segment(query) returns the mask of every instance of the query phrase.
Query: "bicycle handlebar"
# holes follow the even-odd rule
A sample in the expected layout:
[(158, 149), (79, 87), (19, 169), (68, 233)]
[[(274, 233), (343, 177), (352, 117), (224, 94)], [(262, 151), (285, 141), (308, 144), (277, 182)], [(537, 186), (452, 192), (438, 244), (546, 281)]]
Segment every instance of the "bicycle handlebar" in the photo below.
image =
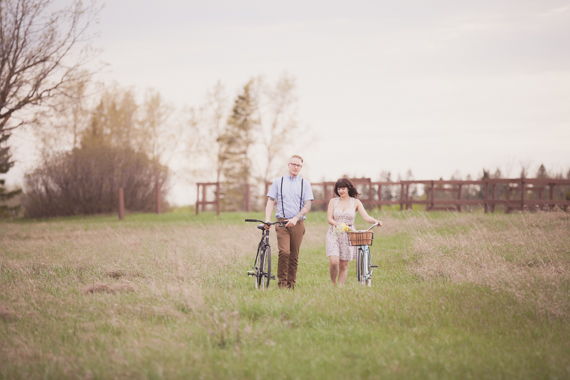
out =
[(266, 222), (261, 220), (253, 219), (245, 219), (245, 222), (253, 222), (262, 223), (268, 226), (269, 226), (273, 225), (278, 224), (281, 226), (283, 226), (283, 224), (281, 221), (273, 222)]
[(376, 223), (374, 224), (365, 231), (368, 231), (377, 226), (378, 225), (380, 224), (378, 223)]
[(373, 228), (380, 225), (380, 223), (376, 223), (372, 225), (372, 226), (365, 230), (354, 230), (351, 232), (364, 232), (369, 231)]

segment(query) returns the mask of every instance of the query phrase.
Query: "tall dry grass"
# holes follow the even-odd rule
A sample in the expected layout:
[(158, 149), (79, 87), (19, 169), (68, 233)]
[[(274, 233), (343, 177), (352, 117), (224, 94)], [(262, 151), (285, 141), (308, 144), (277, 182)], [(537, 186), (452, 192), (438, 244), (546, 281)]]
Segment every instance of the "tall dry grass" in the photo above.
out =
[(559, 317), (570, 318), (570, 214), (561, 212), (523, 213), (517, 215), (488, 217), (472, 215), (462, 215), (450, 214), (442, 219), (414, 218), (407, 219), (407, 228), (413, 240), (413, 246), (408, 251), (409, 269), (424, 280), (442, 279), (456, 283), (468, 283), (490, 287), (495, 290), (505, 290), (514, 294), (522, 302), (532, 302), (545, 312)]
[[(315, 213), (308, 222), (299, 267), (299, 285), (295, 291), (280, 291), (273, 285), (265, 292), (256, 291), (247, 275), (260, 235), (254, 224), (243, 223), (243, 217), (225, 213), (218, 219), (185, 215), (131, 216), (131, 221), (105, 223), (104, 218), (63, 219), (59, 221), (0, 224), (0, 378), (214, 378), (284, 377), (289, 378), (370, 378), (372, 372), (382, 378), (536, 378), (538, 373), (560, 378), (567, 377), (567, 323), (535, 312), (537, 303), (547, 314), (567, 317), (568, 215), (487, 215), (408, 212), (376, 215), (386, 223), (376, 232), (372, 253), (376, 268), (372, 288), (357, 286), (352, 262), (346, 287), (331, 288), (323, 243), (328, 226), (323, 215)], [(473, 320), (470, 310), (480, 308), (480, 320)], [(522, 307), (512, 294), (533, 307)], [(275, 233), (270, 240), (276, 252)], [(489, 296), (488, 286), (498, 292)]]
[[(48, 329), (49, 321), (65, 320), (58, 327), (68, 324), (97, 309), (101, 320), (85, 321), (78, 324), (85, 341), (93, 340), (106, 320), (117, 321), (116, 313), (138, 320), (170, 319), (185, 324), (171, 336), (152, 337), (153, 348), (171, 344), (178, 334), (199, 335), (205, 332), (208, 340), (220, 346), (243, 339), (255, 339), (259, 332), (250, 337), (252, 330), (248, 324), (240, 321), (235, 299), (228, 304), (221, 304), (211, 297), (222, 292), (233, 292), (235, 287), (243, 286), (246, 271), (253, 262), (260, 234), (253, 223), (203, 225), (159, 224), (146, 227), (128, 228), (107, 226), (85, 230), (84, 225), (67, 222), (47, 222), (28, 225), (4, 224), (0, 240), (2, 247), (0, 258), (0, 288), (4, 295), (0, 300), (0, 319), (8, 321), (31, 321)], [(43, 348), (36, 338), (23, 340), (4, 336), (0, 348), (0, 355), (22, 365), (40, 362)], [(310, 247), (323, 244), (326, 226), (315, 226), (314, 232), (307, 235), (303, 246)], [(274, 251), (273, 270), (277, 268), (277, 244), (274, 231), (270, 238)], [(134, 296), (117, 304), (113, 296), (130, 294)], [(70, 360), (61, 360), (61, 365), (74, 367)], [(112, 322), (110, 328), (122, 328), (119, 322)], [(75, 316), (69, 315), (68, 309), (78, 310)], [(146, 332), (152, 336), (153, 330), (145, 326)], [(253, 289), (253, 280), (247, 284)]]

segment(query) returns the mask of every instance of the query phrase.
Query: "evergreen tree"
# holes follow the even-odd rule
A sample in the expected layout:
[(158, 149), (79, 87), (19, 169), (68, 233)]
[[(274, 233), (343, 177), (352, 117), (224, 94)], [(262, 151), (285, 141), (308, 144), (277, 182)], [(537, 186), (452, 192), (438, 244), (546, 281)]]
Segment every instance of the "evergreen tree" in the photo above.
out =
[(225, 132), (219, 138), (221, 147), (219, 159), (223, 168), (222, 172), (223, 176), (222, 185), (222, 206), (224, 210), (229, 211), (243, 210), (245, 203), (245, 185), (248, 184), (252, 175), (251, 165), (250, 148), (254, 142), (253, 133), (259, 122), (256, 117), (257, 107), (257, 103), (253, 93), (253, 80), (250, 80), (244, 87), (242, 93), (238, 95), (235, 100), (231, 115), (228, 120)]
[(537, 171), (536, 178), (549, 178), (547, 171), (544, 165), (542, 163)]
[[(0, 137), (0, 174), (6, 174), (9, 170), (15, 163), (11, 160), (11, 155), (8, 147), (3, 146), (3, 145), (11, 135), (3, 131)], [(17, 189), (12, 191), (7, 191), (5, 187), (5, 180), (0, 178), (0, 202), (4, 202), (9, 200), (17, 195), (21, 193), (21, 189)], [(0, 205), (0, 217), (4, 217), (8, 216), (19, 208), (19, 206), (14, 207), (10, 207), (6, 205)]]

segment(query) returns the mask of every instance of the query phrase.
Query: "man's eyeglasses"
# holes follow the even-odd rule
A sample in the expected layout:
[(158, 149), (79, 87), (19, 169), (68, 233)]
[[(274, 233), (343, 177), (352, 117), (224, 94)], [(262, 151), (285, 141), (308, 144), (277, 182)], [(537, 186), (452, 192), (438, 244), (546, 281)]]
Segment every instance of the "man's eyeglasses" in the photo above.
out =
[(302, 168), (302, 165), (293, 163), (289, 163), (289, 165), (291, 165), (299, 169)]

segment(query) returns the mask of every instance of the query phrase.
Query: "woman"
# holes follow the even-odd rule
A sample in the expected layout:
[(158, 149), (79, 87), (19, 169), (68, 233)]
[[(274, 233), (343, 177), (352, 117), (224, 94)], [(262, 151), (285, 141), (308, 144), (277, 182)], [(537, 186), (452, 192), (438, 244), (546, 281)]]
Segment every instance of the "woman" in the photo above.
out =
[(370, 217), (367, 213), (361, 201), (357, 199), (360, 195), (352, 183), (348, 178), (341, 178), (335, 183), (334, 193), (339, 197), (331, 199), (328, 206), (327, 219), (330, 226), (326, 236), (326, 254), (330, 261), (329, 269), (332, 285), (336, 287), (337, 277), (339, 285), (344, 285), (346, 281), (348, 262), (355, 258), (355, 249), (349, 245), (348, 234), (344, 232), (338, 233), (343, 223), (352, 228), (357, 210), (365, 221), (372, 224), (377, 223), (381, 226), (382, 222)]

